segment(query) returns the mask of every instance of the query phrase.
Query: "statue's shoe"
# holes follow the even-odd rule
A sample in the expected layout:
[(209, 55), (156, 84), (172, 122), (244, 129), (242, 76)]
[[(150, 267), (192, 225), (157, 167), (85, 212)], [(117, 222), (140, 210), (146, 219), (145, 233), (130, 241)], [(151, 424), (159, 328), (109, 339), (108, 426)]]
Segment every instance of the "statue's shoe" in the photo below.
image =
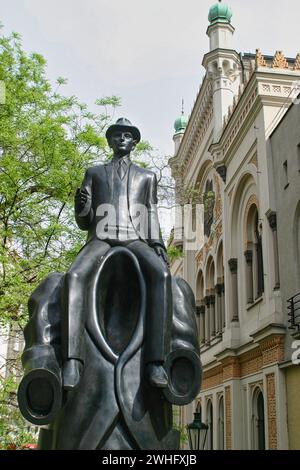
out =
[(148, 381), (149, 382), (151, 386), (159, 388), (166, 388), (168, 385), (168, 378), (167, 374), (165, 370), (161, 364), (151, 363), (150, 362), (147, 366), (146, 373)]
[(70, 359), (64, 363), (62, 375), (63, 375), (63, 388), (68, 391), (72, 391), (76, 388), (79, 383), (82, 369), (82, 365), (81, 361), (74, 359)]

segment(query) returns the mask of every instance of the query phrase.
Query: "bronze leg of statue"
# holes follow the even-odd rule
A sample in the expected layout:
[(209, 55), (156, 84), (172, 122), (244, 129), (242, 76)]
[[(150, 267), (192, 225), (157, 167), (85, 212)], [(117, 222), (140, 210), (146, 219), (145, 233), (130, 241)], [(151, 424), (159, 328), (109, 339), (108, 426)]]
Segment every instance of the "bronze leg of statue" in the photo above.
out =
[(151, 363), (155, 362), (163, 364), (170, 347), (170, 337), (172, 317), (172, 298), (171, 275), (167, 265), (155, 252), (152, 248), (142, 241), (135, 241), (127, 245), (127, 248), (137, 256), (145, 279), (147, 291), (147, 309), (146, 342), (145, 363)]
[(62, 352), (64, 364), (63, 374), (64, 380), (64, 388), (71, 390), (75, 387), (79, 380), (81, 366), (84, 361), (83, 352), (83, 336), (85, 321), (85, 301), (86, 291), (88, 284), (88, 279), (90, 275), (102, 258), (110, 248), (109, 244), (101, 240), (93, 240), (83, 247), (79, 253), (65, 276), (63, 288), (62, 300), (63, 304), (62, 333)]

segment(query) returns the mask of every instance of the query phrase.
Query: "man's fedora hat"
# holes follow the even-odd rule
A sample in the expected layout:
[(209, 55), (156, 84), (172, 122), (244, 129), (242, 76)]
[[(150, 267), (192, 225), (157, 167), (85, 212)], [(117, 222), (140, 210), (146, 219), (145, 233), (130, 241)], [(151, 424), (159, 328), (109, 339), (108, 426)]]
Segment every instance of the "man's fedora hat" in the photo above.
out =
[(112, 125), (107, 129), (106, 136), (108, 143), (112, 134), (117, 131), (126, 131), (131, 132), (132, 136), (133, 134), (133, 139), (140, 143), (141, 138), (141, 135), (139, 130), (135, 126), (134, 127), (128, 119), (124, 118), (121, 118), (116, 121), (116, 124)]

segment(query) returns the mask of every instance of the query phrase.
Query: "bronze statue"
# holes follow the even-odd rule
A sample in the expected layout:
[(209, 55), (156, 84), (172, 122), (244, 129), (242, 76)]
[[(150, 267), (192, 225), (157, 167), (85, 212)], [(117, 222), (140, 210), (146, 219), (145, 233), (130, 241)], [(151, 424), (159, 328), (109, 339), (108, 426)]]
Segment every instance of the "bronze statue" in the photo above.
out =
[[(93, 269), (95, 257), (99, 259), (113, 246), (125, 246), (137, 256), (147, 285), (148, 295), (147, 307), (148, 325), (147, 346), (144, 359), (148, 365), (147, 375), (151, 384), (158, 387), (167, 387), (167, 377), (162, 365), (169, 350), (172, 309), (171, 277), (167, 264), (166, 249), (161, 235), (157, 213), (157, 183), (155, 174), (132, 163), (129, 155), (140, 140), (140, 131), (125, 119), (119, 119), (116, 124), (109, 127), (106, 134), (108, 142), (114, 153), (112, 161), (104, 165), (100, 165), (87, 170), (81, 189), (77, 191), (75, 199), (75, 210), (76, 220), (80, 229), (88, 231), (88, 241), (75, 260), (66, 276), (64, 289), (66, 302), (65, 315), (63, 322), (63, 336), (65, 340), (63, 379), (64, 388), (70, 390), (78, 383), (83, 362), (82, 343), (84, 323), (84, 293), (87, 281)], [(135, 226), (135, 215), (131, 209), (144, 205), (148, 216), (141, 227)], [(108, 207), (117, 217), (106, 225), (107, 231), (100, 230), (101, 222), (105, 214), (100, 208)], [(152, 239), (154, 233), (157, 238)]]
[(109, 128), (106, 135), (114, 154), (110, 162), (87, 170), (81, 187), (75, 195), (75, 215), (79, 228), (88, 231), (88, 240), (66, 274), (54, 273), (42, 282), (29, 299), (29, 321), (24, 331), (26, 344), (22, 359), (25, 373), (18, 391), (19, 406), (26, 420), (38, 425), (50, 425), (40, 431), (39, 449), (177, 449), (179, 445), (179, 434), (172, 426), (172, 404), (183, 405), (191, 402), (199, 391), (201, 380), (201, 368), (193, 292), (184, 280), (171, 278), (168, 266), (166, 251), (161, 235), (157, 213), (157, 183), (155, 174), (132, 163), (129, 154), (141, 138), (139, 130), (123, 117)]

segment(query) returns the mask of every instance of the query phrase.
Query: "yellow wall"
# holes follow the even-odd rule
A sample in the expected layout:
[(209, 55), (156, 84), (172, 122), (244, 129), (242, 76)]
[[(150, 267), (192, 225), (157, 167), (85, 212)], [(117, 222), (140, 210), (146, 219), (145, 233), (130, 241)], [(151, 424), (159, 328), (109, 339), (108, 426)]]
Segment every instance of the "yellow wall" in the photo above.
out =
[(291, 367), (286, 370), (286, 378), (287, 396), (288, 418), (289, 449), (294, 450), (300, 450), (300, 365)]

